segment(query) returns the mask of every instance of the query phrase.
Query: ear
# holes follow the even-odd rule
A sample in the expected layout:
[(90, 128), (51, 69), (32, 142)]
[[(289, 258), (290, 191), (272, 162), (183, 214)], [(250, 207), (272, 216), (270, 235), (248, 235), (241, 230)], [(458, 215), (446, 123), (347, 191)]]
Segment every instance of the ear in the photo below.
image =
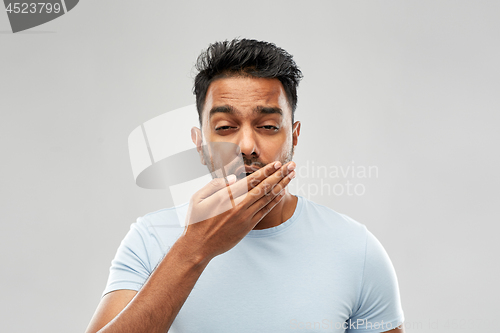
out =
[(297, 147), (298, 142), (298, 138), (300, 134), (300, 131), (301, 125), (300, 121), (296, 121), (293, 125), (292, 130), (292, 137), (294, 149), (296, 145)]
[(199, 154), (201, 163), (206, 166), (206, 163), (204, 159), (204, 156), (202, 146), (203, 141), (202, 138), (202, 134), (200, 129), (194, 126), (191, 130), (191, 138), (193, 142), (196, 146), (197, 151)]

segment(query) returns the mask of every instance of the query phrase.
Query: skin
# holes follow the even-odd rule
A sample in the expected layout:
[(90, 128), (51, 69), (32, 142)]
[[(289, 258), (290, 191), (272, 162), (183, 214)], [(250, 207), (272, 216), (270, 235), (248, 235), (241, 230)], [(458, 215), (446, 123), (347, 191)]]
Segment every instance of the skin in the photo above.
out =
[[(300, 133), (300, 122), (291, 123), (291, 110), (279, 79), (232, 77), (214, 81), (210, 84), (202, 114), (202, 128), (192, 128), (191, 135), (200, 155), (201, 162), (210, 167), (209, 156), (202, 146), (208, 142), (230, 142), (239, 146), (246, 164), (258, 167), (257, 171), (242, 179), (230, 179), (228, 184), (221, 178), (214, 179), (191, 198), (188, 214), (188, 224), (182, 236), (177, 240), (149, 278), (139, 292), (128, 290), (119, 290), (106, 294), (102, 299), (87, 329), (86, 333), (105, 332), (167, 332), (202, 272), (213, 258), (231, 249), (251, 230), (274, 227), (292, 217), (298, 199), (286, 191), (286, 187), (295, 175), (295, 163), (291, 161)], [(216, 216), (198, 221), (207, 209), (220, 209), (227, 198), (230, 190), (233, 207)], [(210, 112), (214, 110), (220, 111), (222, 107), (231, 112)], [(282, 113), (261, 112), (278, 109)], [(402, 328), (390, 332), (405, 332)]]
[[(211, 83), (208, 89), (202, 115), (202, 129), (193, 128), (191, 133), (192, 139), (200, 154), (201, 162), (207, 166), (207, 154), (203, 152), (202, 145), (208, 142), (230, 142), (239, 146), (246, 165), (264, 166), (274, 161), (279, 161), (283, 164), (289, 163), (293, 156), (293, 149), (298, 143), (298, 138), (300, 134), (300, 122), (296, 121), (292, 126), (292, 114), (281, 82), (276, 79), (241, 77), (231, 77), (217, 80)], [(275, 227), (290, 218), (295, 210), (297, 198), (289, 193), (286, 193), (284, 198), (254, 229), (261, 229)], [(264, 113), (258, 108), (272, 108), (281, 110), (282, 114), (274, 113)], [(209, 112), (229, 106), (233, 110), (229, 112)]]

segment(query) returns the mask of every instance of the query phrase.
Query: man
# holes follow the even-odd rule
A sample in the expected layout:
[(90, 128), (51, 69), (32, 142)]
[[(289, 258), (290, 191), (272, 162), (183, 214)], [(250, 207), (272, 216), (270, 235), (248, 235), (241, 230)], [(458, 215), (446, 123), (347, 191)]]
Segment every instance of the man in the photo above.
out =
[[(178, 235), (168, 228), (158, 228), (176, 216), (172, 208), (149, 214), (134, 223), (117, 252), (103, 297), (86, 332), (185, 332), (288, 332), (298, 330), (341, 332), (403, 332), (403, 327), (397, 328), (404, 320), (395, 272), (383, 247), (364, 226), (344, 215), (287, 192), (286, 187), (295, 175), (295, 163), (291, 161), (300, 133), (300, 122), (294, 120), (297, 98), (296, 89), (302, 75), (292, 58), (287, 52), (270, 43), (242, 39), (212, 44), (198, 59), (194, 91), (200, 120), (200, 129), (193, 127), (191, 135), (203, 162), (215, 174), (209, 144), (227, 142), (238, 146), (246, 167), (225, 178), (216, 178), (195, 194), (188, 205), (178, 208), (185, 211), (187, 225), (183, 233)], [(210, 217), (204, 215), (207, 211), (221, 213)], [(156, 226), (160, 234), (154, 232), (151, 226)], [(230, 199), (231, 207), (225, 208)]]

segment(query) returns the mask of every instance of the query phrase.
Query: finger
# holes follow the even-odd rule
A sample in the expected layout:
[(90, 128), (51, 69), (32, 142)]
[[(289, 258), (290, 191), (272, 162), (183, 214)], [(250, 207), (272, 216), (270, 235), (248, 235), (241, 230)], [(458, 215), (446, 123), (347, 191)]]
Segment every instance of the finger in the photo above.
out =
[[(249, 196), (241, 196), (235, 199), (236, 205), (243, 204), (250, 213), (254, 214), (269, 202), (285, 188), (295, 176), (295, 172), (292, 166), (292, 170), (289, 170), (286, 165), (281, 168), (281, 170), (270, 177), (254, 188)], [(275, 182), (276, 178), (271, 177), (278, 177), (278, 182)], [(283, 173), (286, 176), (282, 177)]]
[(259, 184), (265, 179), (280, 169), (281, 163), (277, 161), (277, 162), (270, 163), (246, 177), (236, 182), (234, 185), (230, 186), (230, 189), (233, 194), (235, 198), (246, 195), (250, 190)]
[(225, 178), (215, 178), (213, 179), (207, 184), (198, 191), (197, 191), (195, 195), (201, 200), (205, 199), (224, 188), (229, 184), (233, 184), (236, 180), (236, 176), (234, 175), (230, 175), (227, 177), (227, 184)]
[(256, 213), (252, 218), (252, 223), (254, 223), (254, 227), (267, 215), (271, 212), (274, 207), (283, 199), (285, 194), (286, 194), (286, 190), (282, 189), (277, 195), (257, 212)]
[[(269, 197), (263, 199), (265, 202), (272, 199), (274, 197), (275, 193), (279, 193), (293, 178), (295, 174), (294, 167), (295, 169), (295, 162), (289, 162), (283, 166), (280, 170), (280, 172), (276, 172), (262, 181), (259, 185), (253, 188), (248, 194), (249, 194), (246, 199), (247, 208), (251, 206), (259, 200), (264, 197)], [(276, 188), (276, 189), (272, 194), (271, 191)]]
[(268, 192), (258, 200), (253, 203), (248, 209), (255, 214), (260, 211), (264, 207), (283, 191), (290, 182), (295, 176), (295, 171), (292, 171), (285, 177)]
[(282, 163), (278, 161), (275, 161), (258, 170), (246, 177), (245, 178), (247, 181), (247, 189), (250, 190), (256, 186), (265, 179), (269, 177), (282, 168)]

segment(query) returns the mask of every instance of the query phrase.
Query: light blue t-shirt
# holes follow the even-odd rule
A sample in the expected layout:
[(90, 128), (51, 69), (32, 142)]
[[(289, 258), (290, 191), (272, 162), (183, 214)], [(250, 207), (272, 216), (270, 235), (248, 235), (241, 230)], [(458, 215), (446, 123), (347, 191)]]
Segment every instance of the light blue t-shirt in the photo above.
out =
[[(397, 279), (393, 266), (386, 252), (378, 240), (361, 224), (342, 214), (298, 196), (297, 207), (292, 217), (277, 227), (259, 230), (253, 230), (232, 249), (212, 260), (203, 272), (172, 325), (169, 333), (205, 332), (230, 333), (263, 332), (383, 332), (395, 328), (404, 321)], [(108, 282), (103, 294), (120, 289), (139, 290), (173, 243), (182, 233), (183, 229), (177, 226), (177, 215), (174, 207), (145, 215), (132, 224), (130, 230), (122, 242), (112, 263)], [(178, 207), (185, 214), (188, 204)]]

